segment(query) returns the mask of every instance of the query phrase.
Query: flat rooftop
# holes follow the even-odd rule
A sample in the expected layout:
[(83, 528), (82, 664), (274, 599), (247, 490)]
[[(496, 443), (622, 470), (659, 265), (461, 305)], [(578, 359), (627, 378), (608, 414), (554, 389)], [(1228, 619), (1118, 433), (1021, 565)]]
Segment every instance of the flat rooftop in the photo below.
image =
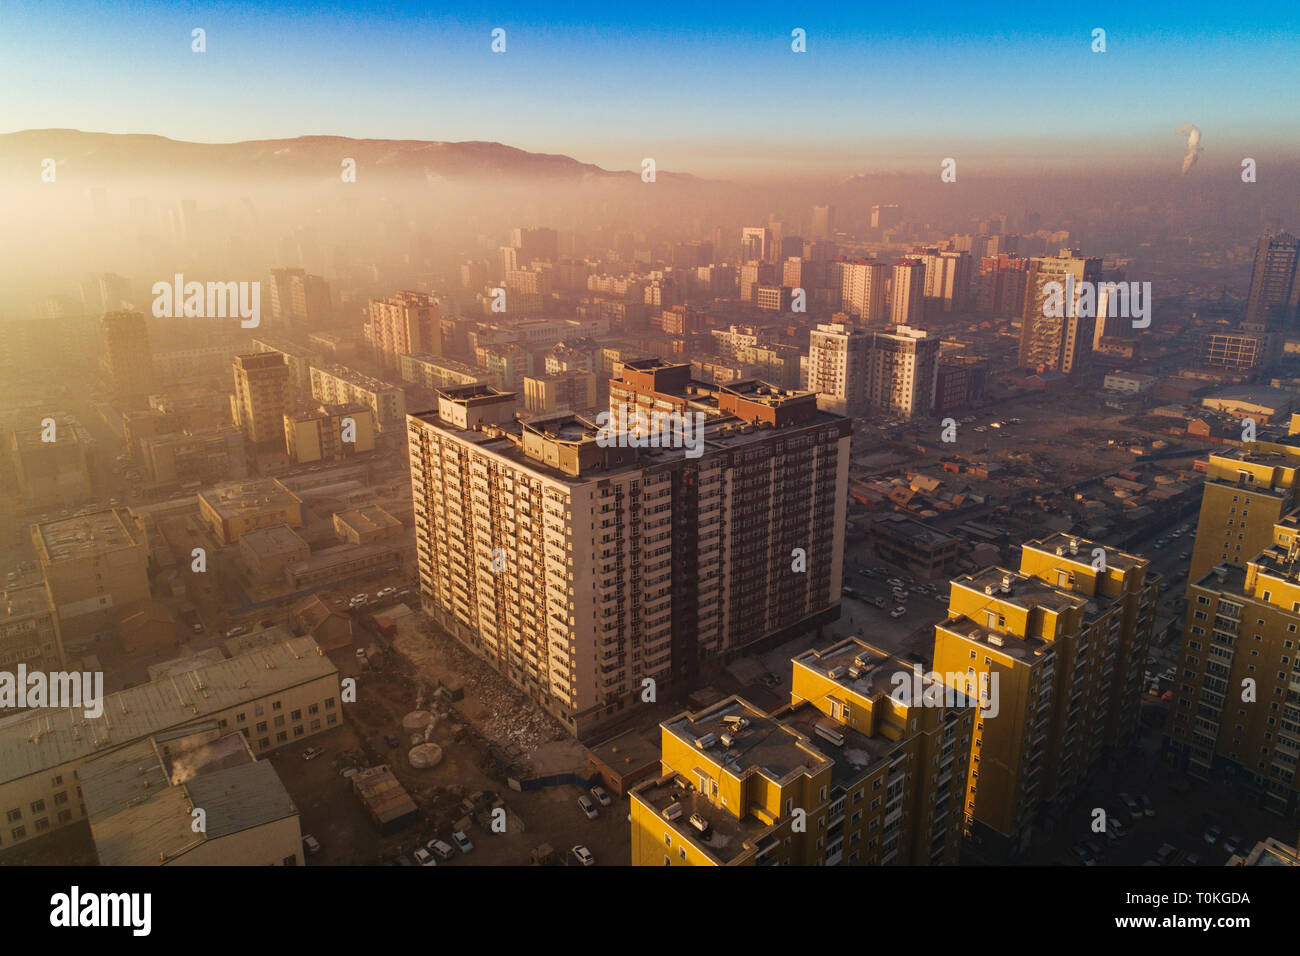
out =
[(1014, 659), (1026, 662), (1031, 662), (1052, 652), (1051, 643), (1038, 638), (1023, 638), (1015, 635), (989, 630), (987, 626), (964, 616), (956, 616), (939, 623), (935, 626), (990, 648)]
[(20, 618), (35, 614), (50, 613), (53, 609), (48, 594), (42, 584), (0, 591), (0, 620)]
[(373, 505), (341, 512), (335, 515), (336, 519), (355, 531), (362, 533), (390, 529), (401, 526), (401, 522), (380, 506)]
[(246, 547), (259, 557), (268, 557), (295, 552), (308, 547), (306, 541), (289, 527), (282, 525), (245, 532), (240, 538), (241, 547)]
[[(741, 776), (756, 770), (775, 782), (787, 781), (802, 772), (815, 772), (830, 762), (819, 749), (801, 740), (777, 719), (769, 717), (737, 696), (733, 696), (699, 712), (682, 714), (660, 725), (664, 730), (692, 748), (705, 754), (734, 774)], [(745, 719), (748, 723), (740, 732), (728, 717)], [(734, 740), (732, 747), (725, 747), (720, 738), (728, 733)], [(713, 738), (707, 746), (700, 747), (699, 740)]]
[(319, 650), (313, 638), (302, 637), (263, 647), (240, 656), (181, 675), (173, 675), (105, 696), (101, 716), (87, 719), (82, 708), (65, 708), (30, 711), (0, 720), (0, 784), (100, 753), (106, 753), (169, 729), (200, 722), (206, 717), (243, 703), (336, 674), (338, 669)]
[[(991, 567), (981, 571), (956, 578), (951, 582), (954, 587), (964, 587), (988, 594), (999, 601), (1027, 610), (1040, 607), (1055, 613), (1060, 613), (1071, 608), (1084, 608), (1089, 600), (1085, 597), (1050, 585), (1038, 578), (996, 567)], [(1005, 592), (1001, 589), (1004, 582), (1009, 582), (1009, 590)]]
[(52, 563), (78, 556), (130, 547), (137, 544), (136, 533), (126, 519), (126, 509), (115, 508), (41, 523), (35, 526), (42, 550)]
[[(231, 734), (171, 756), (162, 755), (161, 738), (150, 738), (82, 765), (78, 770), (100, 865), (159, 865), (215, 839), (296, 815), (297, 810), (270, 762), (255, 760), (240, 734)], [(191, 810), (197, 806), (207, 811), (206, 832), (193, 832)]]
[(400, 390), (398, 386), (392, 385), (345, 366), (334, 364), (313, 366), (313, 370), (319, 370), (321, 373), (358, 387), (366, 391), (381, 393)]
[(221, 484), (199, 492), (199, 497), (204, 501), (222, 518), (232, 518), (250, 510), (266, 507), (275, 507), (300, 504), (300, 499), (277, 480), (272, 477), (253, 481)]
[[(642, 784), (632, 790), (632, 799), (639, 799), (655, 811), (662, 826), (675, 834), (674, 848), (664, 847), (664, 853), (678, 863), (676, 846), (687, 841), (719, 865), (725, 865), (744, 852), (746, 843), (756, 844), (771, 827), (752, 816), (739, 819), (729, 812), (715, 807), (698, 791), (681, 786), (679, 775), (671, 774)], [(713, 829), (708, 841), (688, 823), (693, 814), (698, 814), (708, 821)], [(664, 819), (663, 812), (674, 804), (680, 805), (682, 813), (673, 820)]]
[[(447, 434), (554, 480), (577, 486), (614, 474), (682, 459), (686, 449), (639, 447), (637, 460), (603, 470), (593, 470), (577, 475), (567, 474), (525, 454), (522, 447), (522, 433), (525, 426), (540, 433), (549, 429), (558, 440), (573, 442), (596, 439), (600, 429), (577, 416), (567, 413), (501, 423), (486, 430), (460, 429), (442, 420), (437, 409), (408, 414), (407, 418)], [(719, 416), (715, 410), (714, 417), (704, 420), (704, 453), (739, 447), (767, 439), (779, 432), (790, 433), (800, 429), (846, 421), (840, 416), (820, 411), (801, 422), (781, 428), (746, 423), (731, 415)]]

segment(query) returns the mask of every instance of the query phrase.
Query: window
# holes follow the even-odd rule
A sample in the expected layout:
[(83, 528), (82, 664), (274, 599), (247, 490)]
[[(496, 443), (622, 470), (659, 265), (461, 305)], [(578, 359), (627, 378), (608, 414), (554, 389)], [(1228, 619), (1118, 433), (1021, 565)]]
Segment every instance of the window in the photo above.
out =
[(38, 800), (31, 803), (31, 810), (34, 814), (43, 812), (45, 808), (45, 804), (44, 800)]
[(12, 809), (7, 812), (7, 821), (12, 823), (22, 819), (22, 813), (21, 809)]

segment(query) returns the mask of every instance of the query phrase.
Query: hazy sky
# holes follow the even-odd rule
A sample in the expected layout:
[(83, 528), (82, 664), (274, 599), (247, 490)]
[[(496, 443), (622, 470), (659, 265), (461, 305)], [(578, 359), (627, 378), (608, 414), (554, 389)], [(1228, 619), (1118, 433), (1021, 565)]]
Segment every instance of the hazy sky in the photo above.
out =
[[(325, 134), (380, 138), (499, 141), (533, 151), (563, 153), (610, 168), (636, 170), (647, 155), (661, 168), (714, 176), (754, 173), (833, 174), (934, 165), (945, 155), (983, 164), (1180, 161), (1184, 140), (1173, 131), (1186, 121), (1202, 130), (1203, 163), (1237, 163), (1240, 156), (1295, 157), (1300, 148), (1300, 3), (1237, 4), (1105, 2), (1077, 14), (1052, 2), (846, 4), (850, 9), (791, 3), (661, 3), (467, 4), (346, 3), (325, 14), (303, 4), (15, 3), (0, 0), (0, 84), (4, 130), (59, 127), (215, 142)], [(504, 55), (489, 50), (494, 26), (508, 31)], [(206, 29), (207, 53), (191, 53), (192, 28)], [(807, 53), (791, 52), (791, 30), (806, 30)], [(1106, 29), (1107, 53), (1091, 52), (1094, 27)]]

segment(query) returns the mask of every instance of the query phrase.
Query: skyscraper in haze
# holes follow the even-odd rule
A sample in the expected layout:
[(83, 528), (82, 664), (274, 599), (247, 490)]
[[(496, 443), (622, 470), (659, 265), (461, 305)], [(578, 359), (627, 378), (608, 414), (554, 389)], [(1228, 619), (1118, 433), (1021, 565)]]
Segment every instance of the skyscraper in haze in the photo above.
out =
[(233, 365), (234, 381), (234, 400), (232, 408), (236, 425), (242, 430), (249, 441), (254, 444), (282, 443), (284, 439), (283, 415), (289, 406), (290, 392), (290, 369), (283, 355), (276, 351), (235, 356)]
[(835, 209), (833, 205), (826, 204), (824, 205), (815, 205), (812, 210), (812, 215), (810, 233), (810, 239), (826, 239), (834, 236), (834, 223)]
[[(1091, 354), (1096, 301), (1080, 309), (1079, 296), (1085, 282), (1097, 283), (1102, 264), (1100, 258), (1079, 256), (1072, 250), (1064, 249), (1056, 256), (1031, 258), (1026, 277), (1026, 289), (1018, 363), (1023, 368), (1071, 374), (1086, 364)], [(1074, 301), (1069, 301), (1064, 291), (1068, 276), (1073, 276)], [(1060, 309), (1055, 308), (1050, 301), (1053, 294), (1059, 296)], [(1047, 289), (1049, 283), (1057, 283), (1062, 289)]]
[(1266, 234), (1258, 240), (1253, 268), (1245, 321), (1249, 323), (1289, 329), (1295, 327), (1300, 299), (1300, 283), (1297, 279), (1297, 265), (1300, 260), (1300, 241), (1296, 236), (1283, 232), (1275, 234)]
[(894, 263), (891, 290), (891, 320), (894, 325), (920, 325), (924, 315), (925, 266), (920, 259), (906, 258)]
[(742, 230), (740, 263), (746, 263), (752, 261), (765, 261), (771, 244), (771, 232), (765, 227), (744, 227)]
[(322, 276), (309, 274), (302, 268), (272, 269), (270, 286), (271, 302), (271, 326), (278, 331), (310, 331), (329, 316), (331, 306), (329, 284)]
[(154, 388), (154, 374), (153, 359), (146, 319), (142, 313), (130, 311), (113, 311), (105, 314), (101, 324), (108, 372), (118, 395), (126, 399), (146, 397)]
[(437, 300), (430, 294), (409, 291), (403, 291), (384, 300), (369, 300), (369, 322), (366, 328), (367, 337), (381, 366), (387, 370), (399, 369), (400, 356), (406, 354), (442, 354), (440, 310)]

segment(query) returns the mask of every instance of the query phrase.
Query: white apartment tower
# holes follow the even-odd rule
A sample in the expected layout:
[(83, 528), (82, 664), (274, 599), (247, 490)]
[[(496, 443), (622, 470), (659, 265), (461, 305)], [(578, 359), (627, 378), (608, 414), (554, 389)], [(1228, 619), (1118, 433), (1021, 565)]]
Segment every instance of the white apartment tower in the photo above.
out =
[[(567, 412), (517, 421), (515, 396), (481, 384), (441, 390), (437, 409), (407, 417), (421, 593), (425, 610), (462, 643), (561, 721), (575, 736), (584, 737), (641, 700), (649, 685), (661, 696), (671, 684), (695, 685), (740, 649), (759, 641), (780, 640), (839, 617), (850, 429), (848, 420), (817, 411), (814, 397), (753, 381), (720, 387), (689, 381), (689, 367), (645, 360), (624, 367), (620, 395), (633, 406), (707, 415), (698, 455), (681, 448), (636, 447)], [(791, 555), (795, 547), (806, 548), (807, 570), (793, 573)]]
[(816, 393), (819, 409), (835, 414), (856, 417), (865, 415), (867, 410), (867, 388), (868, 354), (872, 340), (866, 332), (841, 324), (819, 324), (810, 336), (810, 347), (807, 365), (807, 389)]

